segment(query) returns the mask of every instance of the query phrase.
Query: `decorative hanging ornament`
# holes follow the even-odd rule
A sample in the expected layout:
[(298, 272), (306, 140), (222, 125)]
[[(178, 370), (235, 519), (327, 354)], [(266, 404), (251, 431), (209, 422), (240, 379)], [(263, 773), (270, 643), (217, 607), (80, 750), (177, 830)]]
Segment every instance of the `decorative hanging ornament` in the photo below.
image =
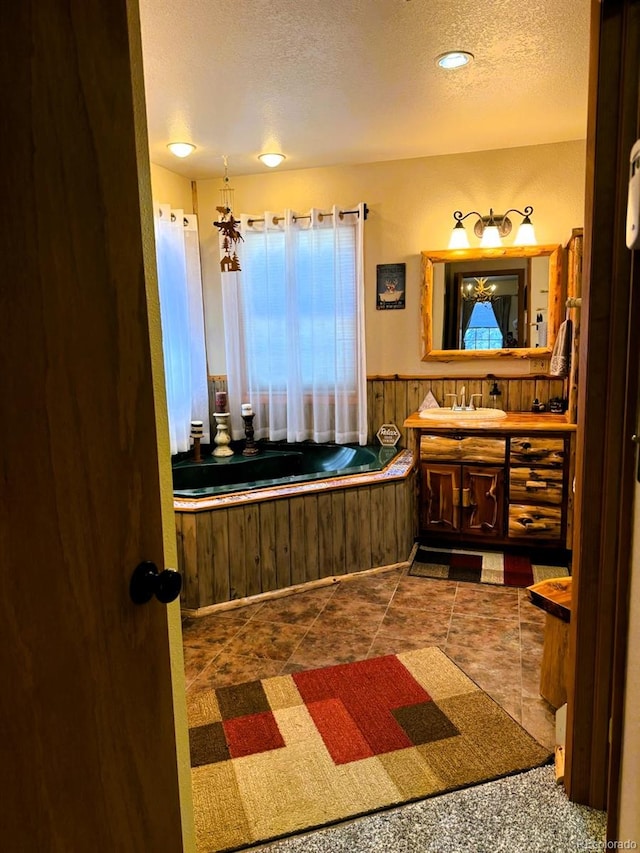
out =
[(242, 271), (236, 251), (230, 256), (230, 248), (244, 239), (238, 229), (239, 221), (234, 218), (232, 212), (234, 190), (230, 185), (230, 180), (228, 174), (228, 164), (226, 154), (223, 158), (224, 162), (224, 169), (223, 186), (220, 191), (221, 199), (221, 205), (215, 208), (221, 215), (219, 220), (212, 223), (224, 237), (222, 244), (224, 254), (220, 262), (222, 272), (230, 272)]

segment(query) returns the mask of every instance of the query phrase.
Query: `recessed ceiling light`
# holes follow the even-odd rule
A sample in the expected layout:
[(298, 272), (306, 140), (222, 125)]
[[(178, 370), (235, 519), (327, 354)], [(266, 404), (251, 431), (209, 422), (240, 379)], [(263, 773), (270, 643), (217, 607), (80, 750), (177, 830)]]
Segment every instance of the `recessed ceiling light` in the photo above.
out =
[(439, 66), (445, 69), (453, 69), (461, 67), (469, 63), (475, 57), (472, 53), (465, 51), (449, 51), (438, 56), (436, 60)]
[(177, 157), (182, 158), (189, 156), (196, 148), (196, 146), (190, 143), (182, 142), (174, 142), (167, 145), (170, 151)]
[(263, 153), (257, 158), (267, 166), (271, 168), (277, 167), (279, 165), (286, 159), (284, 155), (280, 153)]

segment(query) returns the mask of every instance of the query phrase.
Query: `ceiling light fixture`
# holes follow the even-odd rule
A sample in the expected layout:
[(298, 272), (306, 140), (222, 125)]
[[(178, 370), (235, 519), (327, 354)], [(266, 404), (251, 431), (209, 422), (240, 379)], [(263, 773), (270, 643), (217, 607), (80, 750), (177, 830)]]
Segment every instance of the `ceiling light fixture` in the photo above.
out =
[(273, 153), (264, 153), (258, 156), (258, 158), (262, 163), (271, 168), (274, 168), (281, 164), (286, 158), (283, 154), (279, 153), (271, 152)]
[(538, 245), (530, 216), (533, 212), (533, 207), (527, 205), (523, 211), (513, 208), (502, 215), (495, 214), (491, 208), (488, 216), (484, 216), (475, 210), (463, 215), (462, 211), (455, 211), (453, 215), (456, 224), (452, 231), (449, 243), (449, 249), (466, 249), (470, 247), (468, 236), (462, 222), (469, 216), (475, 215), (477, 219), (474, 226), (474, 234), (481, 239), (480, 248), (498, 248), (502, 246), (502, 239), (510, 234), (512, 230), (512, 222), (508, 215), (510, 213), (516, 213), (524, 217), (517, 233), (514, 246)]
[(176, 156), (180, 158), (184, 158), (190, 155), (196, 148), (196, 146), (190, 143), (182, 142), (174, 142), (167, 145), (168, 149)]
[(466, 65), (474, 59), (474, 55), (467, 51), (449, 51), (439, 55), (436, 59), (438, 66), (444, 69), (454, 69), (462, 67)]

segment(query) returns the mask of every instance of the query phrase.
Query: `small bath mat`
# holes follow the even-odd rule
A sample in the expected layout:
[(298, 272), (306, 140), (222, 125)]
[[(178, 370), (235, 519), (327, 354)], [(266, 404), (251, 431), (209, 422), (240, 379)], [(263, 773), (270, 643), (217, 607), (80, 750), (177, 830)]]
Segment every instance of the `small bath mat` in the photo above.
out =
[(569, 576), (568, 561), (550, 554), (540, 553), (523, 554), (506, 551), (491, 552), (470, 550), (437, 548), (419, 543), (409, 572), (411, 576), (476, 583), (484, 583), (523, 588), (547, 579)]

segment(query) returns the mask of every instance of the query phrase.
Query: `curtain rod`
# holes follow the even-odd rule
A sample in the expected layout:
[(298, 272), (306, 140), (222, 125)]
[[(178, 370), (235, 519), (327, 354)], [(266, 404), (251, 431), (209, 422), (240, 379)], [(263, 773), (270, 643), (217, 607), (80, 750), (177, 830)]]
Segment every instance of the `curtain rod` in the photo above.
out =
[[(359, 210), (339, 211), (339, 218), (342, 219), (347, 214), (355, 214), (359, 215)], [(254, 223), (261, 222), (265, 222), (264, 218), (258, 218), (254, 219), (248, 219), (248, 225), (251, 227)], [(303, 216), (293, 216), (293, 222), (304, 219), (311, 219), (311, 215), (305, 215)], [(321, 222), (323, 218), (333, 216), (333, 212), (328, 213), (321, 213), (317, 216)], [(279, 217), (274, 215), (272, 221), (274, 225), (286, 218), (283, 216)], [(365, 222), (368, 217), (369, 209), (365, 202), (364, 207), (364, 216)]]
[[(171, 222), (175, 222), (177, 219), (175, 213), (171, 212), (170, 216)], [(185, 215), (183, 218), (183, 224), (185, 227), (189, 225), (189, 221)], [(163, 215), (162, 208), (158, 208), (158, 214), (161, 219)]]

